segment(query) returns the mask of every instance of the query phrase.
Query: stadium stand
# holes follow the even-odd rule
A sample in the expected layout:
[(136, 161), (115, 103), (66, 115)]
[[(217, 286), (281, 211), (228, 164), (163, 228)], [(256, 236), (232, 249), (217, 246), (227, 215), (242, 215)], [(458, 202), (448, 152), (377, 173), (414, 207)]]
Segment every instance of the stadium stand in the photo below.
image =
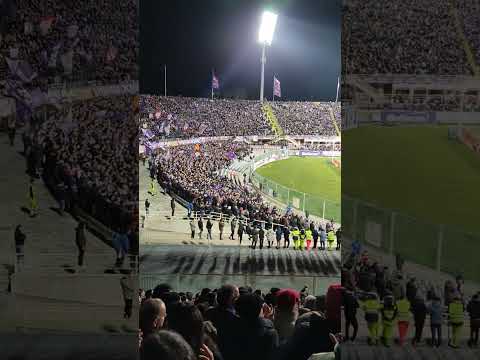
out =
[(291, 135), (311, 135), (336, 136), (335, 127), (330, 117), (330, 109), (333, 109), (338, 128), (340, 128), (340, 106), (333, 103), (297, 102), (276, 102), (267, 105), (273, 116), (268, 116), (267, 111), (263, 109), (259, 101), (233, 100), (217, 100), (213, 101), (208, 99), (175, 97), (147, 96), (141, 96), (142, 121), (147, 123), (147, 127), (156, 138), (185, 138), (200, 137), (264, 135), (284, 134)]
[[(53, 83), (93, 81), (104, 84), (138, 79), (138, 70), (136, 61), (138, 52), (137, 0), (125, 0), (115, 3), (100, 3), (91, 0), (83, 2), (81, 8), (73, 1), (59, 1), (39, 4), (34, 1), (7, 1), (1, 2), (8, 15), (2, 18), (0, 31), (2, 36), (1, 51), (4, 56), (23, 60), (21, 68), (26, 75), (36, 73), (43, 82)], [(2, 61), (2, 79), (7, 78), (9, 67), (6, 62)]]
[[(342, 25), (345, 38), (342, 42), (342, 54), (345, 54), (342, 65), (348, 74), (431, 74), (471, 75), (474, 71), (467, 58), (464, 47), (457, 31), (457, 25), (451, 9), (458, 7), (455, 1), (443, 0), (439, 1), (431, 0), (411, 0), (387, 4), (380, 4), (374, 1), (364, 1), (352, 0), (345, 3)], [(474, 37), (473, 18), (478, 5), (470, 1), (459, 1), (463, 8), (461, 12), (463, 16), (462, 20), (469, 39)], [(474, 52), (478, 54), (478, 35), (473, 44)]]
[[(250, 240), (259, 236), (263, 244), (264, 232), (279, 227), (293, 231), (295, 227), (306, 230), (327, 231), (326, 224), (320, 225), (306, 219), (305, 215), (294, 214), (267, 203), (259, 190), (252, 186), (248, 174), (229, 174), (224, 171), (235, 161), (253, 157), (251, 145), (246, 141), (231, 142), (232, 137), (251, 135), (265, 135), (282, 134), (285, 127), (291, 134), (308, 134), (328, 136), (336, 134), (334, 121), (329, 110), (340, 112), (340, 106), (333, 107), (333, 103), (304, 103), (290, 102), (269, 104), (267, 113), (258, 101), (216, 100), (174, 97), (141, 96), (141, 142), (146, 149), (144, 161), (148, 160), (151, 184), (145, 191), (155, 188), (154, 179), (166, 193), (186, 207), (192, 206), (191, 217), (207, 219), (212, 214), (224, 214), (226, 221), (236, 217), (234, 228), (241, 223)], [(193, 140), (184, 144), (171, 141), (159, 146), (154, 146), (159, 140)], [(304, 148), (326, 149), (327, 144), (315, 144)], [(281, 237), (291, 238), (287, 231)], [(274, 122), (270, 117), (273, 113)], [(309, 132), (308, 128), (315, 129)], [(305, 121), (299, 121), (303, 117)]]

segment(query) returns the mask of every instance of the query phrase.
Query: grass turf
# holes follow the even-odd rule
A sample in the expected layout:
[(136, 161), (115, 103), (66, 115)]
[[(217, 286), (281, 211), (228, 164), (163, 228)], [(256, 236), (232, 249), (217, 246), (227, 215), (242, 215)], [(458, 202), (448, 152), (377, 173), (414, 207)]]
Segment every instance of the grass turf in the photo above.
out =
[[(343, 150), (342, 155), (342, 191), (345, 195), (365, 201), (381, 208), (394, 209), (401, 215), (396, 217), (395, 249), (416, 261), (431, 266), (436, 257), (438, 227), (423, 224), (447, 224), (442, 252), (442, 263), (447, 271), (460, 271), (474, 275), (475, 267), (470, 268), (469, 263), (476, 264), (475, 256), (470, 259), (470, 254), (480, 252), (480, 235), (475, 242), (472, 237), (460, 234), (465, 231), (480, 234), (480, 224), (478, 220), (478, 206), (480, 202), (480, 157), (461, 143), (449, 140), (447, 127), (434, 126), (410, 127), (362, 127), (346, 131), (342, 135)], [(384, 212), (361, 207), (360, 223), (369, 218), (385, 225), (384, 239), (388, 239), (388, 230), (389, 216)], [(344, 200), (342, 225), (348, 229), (349, 210)], [(357, 236), (361, 238), (363, 229), (357, 229)]]
[(312, 214), (321, 216), (323, 212), (323, 199), (326, 203), (325, 216), (340, 221), (340, 199), (341, 171), (332, 165), (330, 158), (310, 157), (290, 157), (290, 158), (270, 163), (261, 167), (256, 170), (259, 175), (283, 186), (292, 189), (289, 193), (291, 199), (287, 199), (287, 190), (280, 187), (275, 188), (274, 184), (269, 184), (270, 187), (277, 190), (278, 198), (285, 203), (290, 203), (293, 195), (300, 200), (300, 208), (303, 208), (303, 192), (307, 194), (305, 208)]

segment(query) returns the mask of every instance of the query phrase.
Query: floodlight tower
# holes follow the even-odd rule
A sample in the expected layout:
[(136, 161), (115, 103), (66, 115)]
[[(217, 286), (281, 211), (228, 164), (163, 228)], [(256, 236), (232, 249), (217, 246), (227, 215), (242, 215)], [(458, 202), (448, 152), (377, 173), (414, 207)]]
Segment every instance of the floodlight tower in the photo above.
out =
[(277, 15), (269, 11), (264, 11), (262, 15), (262, 19), (259, 32), (259, 37), (258, 41), (262, 44), (261, 71), (260, 99), (263, 104), (264, 95), (264, 69), (266, 61), (266, 45), (270, 46), (272, 42), (274, 32), (277, 20)]

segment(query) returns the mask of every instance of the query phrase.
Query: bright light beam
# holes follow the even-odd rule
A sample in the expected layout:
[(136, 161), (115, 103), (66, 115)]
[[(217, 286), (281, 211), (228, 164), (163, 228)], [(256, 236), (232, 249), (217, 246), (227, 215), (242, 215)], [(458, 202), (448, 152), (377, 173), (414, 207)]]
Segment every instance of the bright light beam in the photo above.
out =
[(266, 45), (270, 46), (272, 42), (277, 20), (278, 15), (268, 11), (264, 11), (262, 15), (262, 19), (259, 32), (259, 42)]

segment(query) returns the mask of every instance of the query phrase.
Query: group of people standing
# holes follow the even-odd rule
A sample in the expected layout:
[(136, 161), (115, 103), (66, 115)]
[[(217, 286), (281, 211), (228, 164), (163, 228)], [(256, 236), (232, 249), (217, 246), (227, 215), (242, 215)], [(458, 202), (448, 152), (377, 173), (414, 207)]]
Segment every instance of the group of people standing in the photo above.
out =
[[(264, 247), (280, 249), (283, 241), (283, 248), (289, 248), (292, 241), (294, 250), (308, 250), (312, 249), (329, 250), (340, 250), (341, 242), (341, 227), (335, 229), (333, 222), (327, 222), (326, 226), (316, 225), (312, 220), (308, 227), (290, 226), (268, 223), (257, 221), (250, 221), (247, 219), (234, 217), (229, 221), (230, 231), (229, 240), (235, 240), (236, 237), (241, 246), (245, 236), (250, 243), (251, 249), (263, 249)], [(206, 222), (201, 216), (196, 220), (191, 216), (189, 222), (191, 240), (195, 239), (198, 229), (198, 238), (202, 240), (204, 229), (207, 231), (206, 240), (213, 240), (212, 231), (214, 223), (210, 216), (206, 216)], [(219, 239), (223, 241), (226, 223), (228, 221), (222, 214), (218, 220), (218, 225)]]
[[(358, 310), (362, 310), (368, 331), (368, 345), (375, 345), (382, 344), (388, 348), (392, 345), (395, 334), (395, 329), (399, 329), (396, 343), (401, 346), (405, 345), (410, 328), (414, 329), (411, 339), (411, 345), (416, 346), (422, 343), (425, 325), (430, 326), (431, 338), (428, 342), (432, 347), (441, 347), (445, 336), (442, 332), (446, 325), (448, 332), (448, 345), (453, 348), (459, 348), (466, 323), (466, 316), (470, 316), (470, 338), (468, 342), (469, 347), (478, 345), (480, 326), (480, 292), (475, 293), (469, 300), (465, 296), (462, 276), (457, 276), (455, 283), (449, 280), (446, 281), (442, 300), (439, 290), (431, 285), (424, 289), (419, 286), (415, 277), (407, 277), (403, 270), (403, 260), (397, 256), (396, 267), (393, 271), (389, 271), (387, 266), (381, 266), (376, 262), (372, 262), (367, 251), (363, 251), (355, 242), (351, 254), (347, 256), (342, 269), (343, 307), (345, 322), (345, 339), (352, 342), (356, 339), (359, 326), (359, 321), (357, 317)], [(353, 328), (353, 335), (350, 337), (350, 328)]]

